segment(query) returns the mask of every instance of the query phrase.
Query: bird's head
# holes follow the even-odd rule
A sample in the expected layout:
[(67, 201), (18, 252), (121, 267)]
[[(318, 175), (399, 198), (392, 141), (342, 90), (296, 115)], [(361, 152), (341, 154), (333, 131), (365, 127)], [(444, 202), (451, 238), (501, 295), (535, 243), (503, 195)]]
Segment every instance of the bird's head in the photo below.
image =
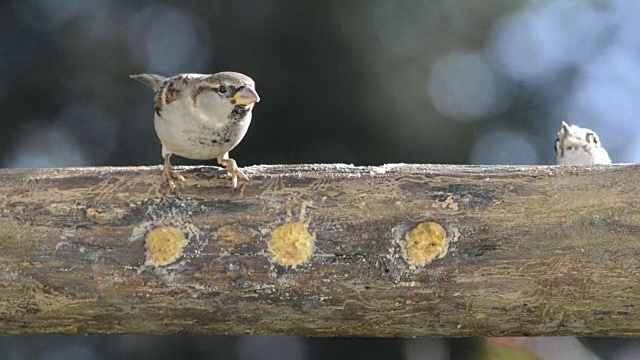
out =
[(245, 114), (251, 111), (255, 103), (259, 102), (260, 99), (255, 89), (255, 82), (249, 77), (243, 74), (232, 72), (221, 72), (209, 76), (205, 78), (194, 87), (193, 92), (194, 103), (205, 113), (220, 116), (232, 116), (232, 113), (239, 114)]
[(561, 154), (567, 151), (585, 150), (589, 148), (597, 148), (601, 146), (600, 141), (596, 133), (590, 129), (586, 128), (582, 128), (576, 125), (570, 125), (563, 121), (555, 143), (555, 149), (557, 154)]

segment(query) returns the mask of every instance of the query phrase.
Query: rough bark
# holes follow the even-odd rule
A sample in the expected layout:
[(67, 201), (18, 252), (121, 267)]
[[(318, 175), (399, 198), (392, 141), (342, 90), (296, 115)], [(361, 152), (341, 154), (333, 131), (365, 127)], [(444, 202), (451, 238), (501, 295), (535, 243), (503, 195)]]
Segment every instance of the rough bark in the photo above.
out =
[[(640, 166), (625, 165), (578, 167), (390, 165), (376, 168), (339, 165), (312, 165), (304, 166), (259, 166), (244, 169), (251, 179), (242, 196), (230, 197), (230, 183), (219, 168), (199, 167), (181, 168), (187, 182), (179, 197), (160, 195), (160, 168), (0, 169), (0, 334), (36, 333), (257, 334), (413, 336), (600, 335), (640, 335), (640, 190)], [(425, 266), (408, 265), (405, 243), (409, 232), (423, 221), (435, 221), (446, 229), (446, 250)], [(146, 235), (159, 226), (167, 226), (186, 237), (186, 245), (175, 263), (155, 267), (145, 251)], [(298, 236), (315, 238), (312, 257), (295, 267), (280, 265), (289, 254), (271, 252), (269, 243), (277, 236)], [(290, 251), (306, 246), (296, 243)]]

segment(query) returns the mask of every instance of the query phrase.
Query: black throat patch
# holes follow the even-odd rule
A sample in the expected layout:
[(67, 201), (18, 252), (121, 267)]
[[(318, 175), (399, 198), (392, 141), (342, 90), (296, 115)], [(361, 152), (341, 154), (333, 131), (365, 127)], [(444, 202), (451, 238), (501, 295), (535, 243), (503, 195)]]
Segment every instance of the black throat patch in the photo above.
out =
[(236, 105), (229, 115), (228, 119), (230, 119), (232, 124), (235, 124), (244, 119), (246, 115), (249, 110), (249, 106), (241, 105)]

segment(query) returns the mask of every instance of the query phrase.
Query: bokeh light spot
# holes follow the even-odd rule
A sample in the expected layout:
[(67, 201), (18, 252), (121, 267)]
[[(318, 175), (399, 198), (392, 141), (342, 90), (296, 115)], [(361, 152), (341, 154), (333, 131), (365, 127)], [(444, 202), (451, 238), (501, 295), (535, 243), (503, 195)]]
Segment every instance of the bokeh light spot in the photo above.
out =
[(428, 84), (428, 91), (435, 107), (440, 113), (452, 117), (457, 120), (470, 120), (483, 118), (503, 110), (508, 103), (508, 93), (502, 91), (501, 79), (496, 75), (480, 53), (462, 50), (456, 50), (437, 60), (434, 64)]
[(189, 14), (177, 8), (157, 5), (151, 5), (136, 13), (130, 18), (129, 51), (137, 62), (143, 66), (145, 70), (166, 75), (172, 75), (182, 72), (197, 72), (205, 69), (209, 63), (211, 56), (211, 48), (203, 32), (198, 31), (197, 27), (199, 20), (195, 15)]
[(498, 128), (484, 132), (473, 143), (469, 161), (470, 164), (494, 165), (506, 164), (504, 165), (532, 165), (539, 164), (540, 159), (533, 141), (527, 134), (520, 132)]
[(13, 147), (12, 152), (5, 161), (5, 166), (12, 168), (44, 168), (59, 167), (88, 166), (89, 164), (84, 153), (81, 145), (68, 133), (63, 129), (55, 127), (46, 127), (32, 125), (26, 128), (18, 136), (18, 140)]

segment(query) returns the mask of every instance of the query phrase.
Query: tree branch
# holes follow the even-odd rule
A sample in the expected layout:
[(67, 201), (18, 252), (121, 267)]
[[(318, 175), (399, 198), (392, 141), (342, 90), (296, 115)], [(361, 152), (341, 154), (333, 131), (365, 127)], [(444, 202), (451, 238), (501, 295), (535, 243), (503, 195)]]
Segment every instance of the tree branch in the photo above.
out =
[(392, 165), (374, 168), (339, 165), (309, 165), (305, 166), (258, 166), (244, 169), (251, 179), (242, 196), (230, 197), (230, 184), (221, 169), (205, 167), (181, 168), (187, 181), (180, 198), (160, 196), (160, 168), (0, 169), (0, 333), (28, 333), (263, 334), (408, 336), (581, 335), (640, 335), (640, 196), (638, 184), (640, 166), (626, 165), (577, 167)]

